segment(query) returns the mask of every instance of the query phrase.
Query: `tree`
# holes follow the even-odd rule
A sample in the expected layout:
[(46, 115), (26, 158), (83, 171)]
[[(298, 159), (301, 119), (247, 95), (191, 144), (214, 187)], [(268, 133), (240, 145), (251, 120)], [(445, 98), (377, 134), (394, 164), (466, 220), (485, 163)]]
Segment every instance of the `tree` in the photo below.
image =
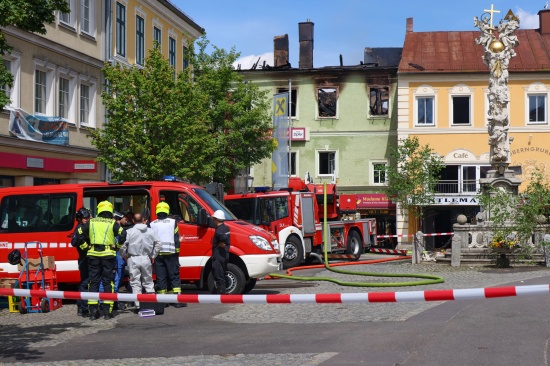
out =
[[(69, 13), (70, 9), (67, 0), (2, 0), (0, 3), (0, 27), (14, 26), (22, 30), (34, 33), (45, 34), (46, 30), (44, 24), (51, 23), (55, 20), (55, 11), (58, 10), (65, 13)], [(0, 67), (0, 85), (7, 85), (12, 88), (13, 82), (13, 77), (3, 64)], [(8, 43), (2, 30), (0, 28), (0, 55), (4, 55), (10, 52), (12, 48)], [(0, 93), (0, 109), (10, 103), (9, 97), (4, 93)]]
[[(399, 203), (403, 211), (408, 210), (409, 220), (413, 219), (417, 220), (417, 227), (421, 228), (424, 211), (424, 207), (434, 203), (435, 187), (439, 180), (439, 174), (444, 165), (441, 157), (437, 154), (427, 145), (421, 146), (417, 137), (407, 137), (409, 138), (399, 140), (397, 147), (390, 147), (391, 162), (386, 170), (387, 178), (389, 182), (387, 193), (389, 197), (395, 202)], [(413, 258), (413, 263), (420, 263), (421, 259), (420, 241), (413, 240), (414, 245)]]
[(273, 142), (269, 135), (271, 126), (266, 93), (261, 93), (256, 85), (245, 83), (241, 76), (230, 66), (238, 56), (233, 50), (229, 53), (215, 47), (211, 56), (206, 53), (206, 38), (198, 41), (199, 51), (195, 56), (193, 44), (189, 49), (187, 56), (192, 66), (176, 76), (173, 68), (156, 47), (151, 50), (145, 61), (145, 67), (106, 66), (103, 71), (108, 84), (102, 96), (107, 113), (107, 122), (102, 129), (89, 130), (92, 143), (99, 151), (98, 160), (104, 162), (113, 173), (113, 179), (131, 180), (157, 180), (167, 174), (173, 174), (201, 184), (212, 181), (222, 182), (227, 187), (229, 182), (241, 169), (268, 156), (272, 152)]

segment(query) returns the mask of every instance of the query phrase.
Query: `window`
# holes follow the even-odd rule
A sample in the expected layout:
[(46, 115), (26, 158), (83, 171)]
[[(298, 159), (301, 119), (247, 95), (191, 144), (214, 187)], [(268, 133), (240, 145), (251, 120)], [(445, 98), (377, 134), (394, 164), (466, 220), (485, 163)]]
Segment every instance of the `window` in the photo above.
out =
[(422, 125), (434, 125), (434, 97), (418, 97), (417, 100), (418, 113), (417, 116), (417, 124)]
[(546, 102), (547, 98), (546, 94), (528, 94), (529, 110), (529, 123), (546, 123)]
[(386, 183), (386, 165), (388, 164), (381, 162), (375, 162), (377, 163), (373, 163), (373, 184), (382, 185)]
[(59, 22), (70, 27), (75, 28), (76, 18), (75, 14), (77, 9), (76, 2), (78, 0), (66, 0), (67, 4), (69, 5), (70, 11), (69, 13), (59, 13)]
[[(291, 115), (291, 117), (296, 118), (297, 106), (297, 99), (298, 101), (297, 94), (297, 89), (293, 88), (292, 87), (290, 98), (290, 108), (289, 108)], [(284, 93), (289, 91), (289, 89), (287, 88), (278, 88), (276, 93)]]
[(139, 16), (136, 16), (136, 62), (139, 66), (144, 64), (145, 49), (144, 51), (145, 44), (144, 36), (144, 19)]
[(80, 93), (79, 97), (80, 105), (79, 104), (80, 126), (85, 125), (88, 127), (95, 127), (96, 121), (95, 122), (96, 114), (96, 93), (97, 89), (96, 86), (97, 82), (96, 79), (89, 77), (85, 75), (79, 75), (79, 89)]
[(34, 109), (36, 113), (40, 113), (42, 114), (46, 113), (47, 91), (47, 76), (45, 71), (35, 70), (35, 107)]
[(369, 90), (369, 112), (371, 116), (387, 116), (389, 111), (389, 87), (370, 87)]
[[(7, 97), (10, 97), (11, 91), (11, 89), (8, 84), (0, 86), (0, 89), (5, 93)], [(3, 62), (3, 64), (7, 71), (11, 73), (12, 68), (12, 64), (11, 60), (4, 59)]]
[(337, 102), (338, 96), (336, 88), (317, 88), (318, 108), (318, 114), (319, 118), (333, 118), (337, 117)]
[(90, 31), (90, 7), (89, 0), (82, 0), (81, 5), (81, 22), (80, 27), (81, 25), (81, 30), (87, 33), (91, 32)]
[(466, 125), (470, 124), (470, 96), (452, 96), (452, 106), (453, 110), (452, 115), (452, 124), (458, 124), (462, 125), (466, 124)]
[(162, 43), (162, 32), (160, 28), (154, 27), (153, 36), (154, 37), (154, 41), (156, 41), (157, 45), (157, 47), (161, 47)]
[(126, 10), (125, 6), (118, 2), (116, 4), (116, 51), (117, 55), (124, 57), (126, 56), (125, 51), (126, 53)]
[(176, 41), (174, 38), (170, 37), (169, 38), (169, 62), (171, 66), (176, 67)]
[(69, 97), (69, 80), (63, 77), (60, 77), (59, 80), (58, 111), (59, 117), (67, 119), (69, 111), (70, 104)]
[(40, 194), (38, 195), (25, 195), (7, 196), (3, 198), (0, 207), (0, 232), (41, 232), (64, 231), (71, 231), (74, 223), (74, 213), (76, 210), (76, 194)]
[(182, 48), (182, 58), (183, 62), (182, 67), (184, 70), (189, 67), (189, 61), (187, 53), (188, 52), (188, 48), (184, 46)]
[[(296, 162), (297, 157), (297, 153), (295, 152), (290, 152), (290, 175), (292, 176), (296, 176), (297, 174), (297, 160)], [(286, 154), (288, 160), (288, 153), (287, 155)]]
[(89, 86), (85, 84), (81, 84), (80, 87), (80, 122), (83, 123), (88, 123), (89, 121), (90, 105), (90, 90)]
[(331, 175), (336, 173), (336, 151), (318, 151), (317, 158), (318, 156), (317, 168), (318, 166), (318, 175), (322, 176), (323, 175)]
[(20, 99), (19, 93), (20, 87), (20, 54), (17, 52), (13, 52), (10, 54), (6, 54), (0, 60), (2, 60), (3, 64), (6, 68), (11, 74), (13, 78), (12, 86), (4, 85), (0, 86), (0, 90), (4, 92), (10, 98), (10, 102), (5, 106), (9, 106), (18, 108), (20, 105), (19, 101)]

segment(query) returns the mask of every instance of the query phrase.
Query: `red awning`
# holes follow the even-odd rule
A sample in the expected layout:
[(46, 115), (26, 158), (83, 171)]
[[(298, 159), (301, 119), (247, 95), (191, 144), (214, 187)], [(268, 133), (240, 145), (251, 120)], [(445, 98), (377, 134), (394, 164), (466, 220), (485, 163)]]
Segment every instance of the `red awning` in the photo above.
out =
[(396, 207), (395, 203), (391, 202), (388, 198), (386, 194), (356, 194), (357, 200), (357, 209), (388, 209)]

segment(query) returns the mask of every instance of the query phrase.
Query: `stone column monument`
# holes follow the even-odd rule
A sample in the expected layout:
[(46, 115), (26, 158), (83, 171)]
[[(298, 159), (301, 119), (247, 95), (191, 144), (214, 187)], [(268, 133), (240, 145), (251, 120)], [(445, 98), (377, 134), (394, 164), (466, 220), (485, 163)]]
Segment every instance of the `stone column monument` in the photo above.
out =
[[(509, 135), (510, 122), (508, 105), (509, 101), (508, 80), (509, 75), (508, 70), (510, 59), (516, 56), (514, 49), (519, 43), (515, 32), (519, 27), (519, 20), (510, 9), (496, 27), (493, 24), (493, 15), (501, 12), (492, 8), (486, 11), (480, 18), (474, 17), (474, 25), (480, 30), (481, 34), (475, 41), (484, 48), (483, 62), (488, 67), (490, 75), (489, 80), (489, 95), (488, 128), (490, 151), (490, 161), (492, 168), (488, 173), (488, 177), (480, 180), (482, 187), (493, 187), (505, 190), (512, 194), (517, 194), (521, 179), (515, 177), (514, 172), (509, 169), (510, 159), (510, 143), (514, 140)], [(490, 220), (490, 216), (485, 219)]]

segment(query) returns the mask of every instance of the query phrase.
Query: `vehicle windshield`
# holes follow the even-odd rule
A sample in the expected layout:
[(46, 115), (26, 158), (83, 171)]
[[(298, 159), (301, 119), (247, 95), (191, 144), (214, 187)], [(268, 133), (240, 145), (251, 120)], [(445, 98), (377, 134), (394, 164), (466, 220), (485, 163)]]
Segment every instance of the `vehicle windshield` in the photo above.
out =
[(208, 206), (214, 211), (219, 210), (223, 211), (227, 220), (236, 220), (237, 218), (231, 213), (227, 207), (226, 207), (204, 189), (194, 189), (194, 191), (205, 203)]
[(257, 200), (252, 198), (242, 198), (244, 199), (226, 200), (225, 203), (230, 210), (240, 219), (248, 222), (255, 225), (260, 225), (260, 219), (255, 213), (254, 207)]

